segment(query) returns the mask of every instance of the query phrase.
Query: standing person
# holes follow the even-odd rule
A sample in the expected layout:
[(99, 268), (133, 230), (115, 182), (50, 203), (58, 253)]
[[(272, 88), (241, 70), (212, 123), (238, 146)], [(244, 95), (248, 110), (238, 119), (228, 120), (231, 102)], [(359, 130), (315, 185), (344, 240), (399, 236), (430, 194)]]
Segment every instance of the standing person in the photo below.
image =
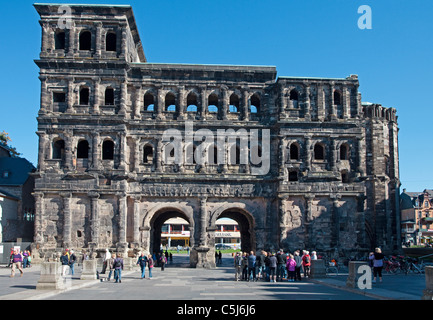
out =
[(291, 254), (289, 254), (289, 255), (286, 266), (287, 267), (288, 275), (288, 281), (290, 282), (294, 282), (295, 280), (295, 271), (297, 263), (296, 262), (293, 255)]
[(265, 271), (266, 277), (264, 277), (267, 282), (269, 280), (270, 268), (270, 252), (264, 252), (265, 258), (264, 260), (265, 264)]
[(219, 264), (222, 264), (222, 252), (220, 251), (219, 250), (218, 257)]
[(111, 253), (110, 253), (108, 248), (106, 248), (105, 257), (104, 256), (103, 266), (101, 274), (105, 274), (105, 273), (107, 269), (107, 265), (108, 261), (111, 257)]
[(72, 251), (71, 249), (69, 260), (69, 265), (71, 273), (71, 275), (74, 275), (74, 266), (77, 259), (75, 254), (73, 249)]
[(276, 257), (277, 259), (277, 281), (283, 281), (284, 275), (285, 277), (285, 272), (287, 260), (287, 256), (284, 253), (282, 249), (280, 249)]
[(378, 275), (379, 277), (379, 281), (382, 282), (382, 276), (383, 262), (384, 256), (380, 248), (376, 248), (374, 253), (372, 252), (370, 253), (369, 258), (369, 259), (373, 261), (373, 283), (376, 283), (376, 279)]
[(167, 262), (165, 257), (164, 254), (161, 254), (160, 261), (161, 271), (164, 271), (166, 262)]
[(317, 260), (318, 259), (316, 251), (312, 251), (311, 260)]
[(302, 260), (301, 256), (298, 254), (300, 253), (299, 250), (296, 250), (294, 253), (294, 260), (296, 261), (295, 274), (295, 280), (301, 281), (302, 280), (301, 276)]
[(66, 251), (63, 251), (63, 253), (61, 257), (60, 256), (60, 260), (62, 268), (62, 276), (66, 276), (67, 271), (69, 267), (69, 257)]
[(269, 268), (270, 282), (276, 282), (276, 271), (278, 262), (276, 256), (275, 258), (275, 254), (272, 253), (269, 259)]
[(251, 278), (253, 281), (257, 281), (256, 276), (256, 259), (257, 259), (253, 251), (251, 251), (249, 256), (248, 257), (248, 282)]
[(257, 280), (261, 279), (263, 280), (265, 276), (265, 252), (262, 250), (259, 255), (257, 255), (256, 265), (257, 267)]
[(145, 252), (142, 252), (140, 257), (138, 258), (137, 265), (139, 265), (141, 269), (141, 279), (144, 279), (145, 277), (145, 270), (148, 258), (147, 260), (147, 258), (144, 253)]
[(23, 258), (18, 249), (16, 249), (11, 256), (12, 269), (10, 278), (15, 276), (15, 269), (17, 268), (20, 272), (20, 276), (23, 276), (23, 272), (22, 265)]
[(309, 254), (309, 251), (305, 251), (305, 253), (303, 257), (302, 258), (303, 261), (304, 275), (305, 278), (310, 277), (310, 270), (311, 262), (311, 258)]
[(245, 251), (242, 256), (242, 279), (243, 281), (247, 281), (248, 275), (248, 262), (247, 257), (248, 259), (248, 255)]
[(28, 257), (29, 255), (27, 250), (24, 250), (23, 255), (23, 268), (26, 268), (28, 264)]
[(117, 254), (117, 256), (113, 263), (114, 271), (114, 275), (115, 283), (121, 283), (121, 272), (123, 269), (123, 259), (122, 259), (120, 254)]
[(114, 261), (116, 257), (117, 256), (113, 253), (110, 258), (110, 259), (107, 260), (107, 268), (109, 271), (109, 273), (107, 279), (109, 282), (114, 271)]
[(148, 264), (149, 276), (148, 278), (149, 280), (152, 279), (152, 270), (154, 266), (154, 261), (152, 257), (153, 256), (149, 254), (148, 257)]
[(234, 258), (235, 276), (235, 281), (239, 281), (241, 279), (242, 273), (242, 257), (240, 252), (237, 252), (235, 258)]

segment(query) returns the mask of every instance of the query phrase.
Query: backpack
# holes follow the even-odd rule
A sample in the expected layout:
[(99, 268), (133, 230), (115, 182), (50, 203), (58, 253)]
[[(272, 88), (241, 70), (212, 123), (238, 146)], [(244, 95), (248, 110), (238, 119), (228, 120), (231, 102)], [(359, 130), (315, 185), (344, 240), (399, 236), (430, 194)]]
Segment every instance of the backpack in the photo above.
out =
[(122, 265), (121, 260), (119, 259), (118, 259), (114, 260), (114, 262), (113, 267), (116, 268), (120, 268)]
[(304, 262), (307, 264), (310, 263), (310, 257), (309, 256), (305, 256)]

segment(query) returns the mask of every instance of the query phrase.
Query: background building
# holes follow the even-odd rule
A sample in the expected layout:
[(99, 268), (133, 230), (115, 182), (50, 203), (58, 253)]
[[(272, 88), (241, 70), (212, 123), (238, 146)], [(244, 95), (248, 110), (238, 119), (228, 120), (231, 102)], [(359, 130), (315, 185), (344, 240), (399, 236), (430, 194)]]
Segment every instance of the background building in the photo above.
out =
[[(398, 131), (396, 109), (361, 102), (358, 77), (330, 78), (278, 77), (274, 66), (236, 66), (150, 63), (146, 59), (131, 6), (70, 5), (71, 15), (67, 28), (59, 25), (59, 5), (36, 4), (42, 30), (41, 54), (36, 63), (40, 69), (41, 104), (38, 116), (39, 156), (36, 186), (35, 247), (42, 258), (63, 247), (84, 248), (98, 252), (108, 247), (121, 251), (152, 251), (161, 245), (161, 229), (168, 219), (180, 217), (189, 223), (192, 266), (212, 267), (218, 228), (216, 220), (229, 217), (238, 223), (242, 250), (307, 248), (335, 256), (366, 252), (379, 245), (386, 252), (400, 250)], [(208, 141), (198, 134), (217, 135), (221, 130), (229, 135), (221, 140)], [(247, 143), (239, 136), (247, 133)]]

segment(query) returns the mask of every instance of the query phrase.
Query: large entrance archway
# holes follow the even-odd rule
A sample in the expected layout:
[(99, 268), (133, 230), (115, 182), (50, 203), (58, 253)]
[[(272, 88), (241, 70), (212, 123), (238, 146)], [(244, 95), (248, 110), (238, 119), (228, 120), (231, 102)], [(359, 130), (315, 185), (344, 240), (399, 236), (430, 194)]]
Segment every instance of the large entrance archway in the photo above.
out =
[(247, 212), (242, 209), (236, 208), (231, 208), (233, 209), (228, 209), (222, 212), (218, 217), (218, 219), (224, 218), (228, 218), (236, 221), (238, 224), (241, 240), (241, 250), (244, 252), (250, 252), (251, 250), (255, 250), (256, 246), (255, 242), (254, 223), (252, 216)]
[(161, 245), (161, 234), (162, 228), (165, 222), (170, 219), (178, 217), (183, 219), (187, 221), (191, 227), (191, 222), (188, 218), (182, 211), (176, 209), (170, 208), (165, 209), (161, 209), (155, 213), (150, 221), (150, 244), (149, 248), (150, 253), (159, 252)]

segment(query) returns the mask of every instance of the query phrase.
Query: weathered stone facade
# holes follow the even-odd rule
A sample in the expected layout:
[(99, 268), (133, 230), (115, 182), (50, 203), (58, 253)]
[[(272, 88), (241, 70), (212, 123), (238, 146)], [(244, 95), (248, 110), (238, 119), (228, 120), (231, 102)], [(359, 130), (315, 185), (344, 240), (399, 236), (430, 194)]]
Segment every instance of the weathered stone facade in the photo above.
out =
[[(190, 223), (193, 266), (214, 266), (215, 223), (218, 218), (230, 217), (238, 221), (241, 229), (243, 250), (308, 248), (332, 255), (363, 251), (379, 245), (386, 250), (395, 250), (400, 243), (397, 220), (399, 187), (397, 125), (396, 110), (375, 104), (362, 104), (357, 75), (341, 79), (276, 77), (276, 67), (167, 64), (152, 64), (146, 60), (130, 6), (104, 6), (72, 5), (68, 29), (59, 29), (59, 19), (64, 18), (57, 5), (39, 5), (35, 8), (41, 16), (42, 40), (40, 59), (35, 62), (40, 68), (41, 104), (38, 116), (39, 161), (35, 192), (36, 205), (35, 246), (41, 254), (64, 247), (104, 251), (106, 247), (124, 251), (133, 249), (151, 251), (159, 247), (161, 225), (170, 217), (180, 216)], [(229, 135), (219, 144), (201, 138), (213, 134), (217, 136), (218, 130), (233, 133), (247, 132), (249, 139), (245, 145), (241, 139), (231, 141)], [(262, 161), (245, 161), (254, 151)], [(259, 136), (256, 145), (251, 138), (255, 133)], [(163, 138), (171, 128), (171, 140)], [(173, 148), (175, 139), (182, 148)], [(187, 135), (191, 126), (195, 136)]]

